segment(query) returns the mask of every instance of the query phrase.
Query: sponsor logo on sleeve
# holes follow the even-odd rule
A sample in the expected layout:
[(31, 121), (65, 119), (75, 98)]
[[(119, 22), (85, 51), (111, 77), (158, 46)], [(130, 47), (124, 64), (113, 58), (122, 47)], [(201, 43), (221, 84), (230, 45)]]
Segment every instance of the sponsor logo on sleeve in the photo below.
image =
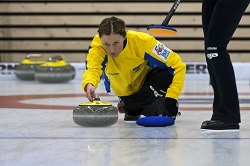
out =
[(157, 42), (157, 43), (152, 51), (153, 53), (157, 55), (162, 59), (165, 61), (166, 61), (170, 53), (170, 49), (169, 49), (161, 43), (159, 42)]

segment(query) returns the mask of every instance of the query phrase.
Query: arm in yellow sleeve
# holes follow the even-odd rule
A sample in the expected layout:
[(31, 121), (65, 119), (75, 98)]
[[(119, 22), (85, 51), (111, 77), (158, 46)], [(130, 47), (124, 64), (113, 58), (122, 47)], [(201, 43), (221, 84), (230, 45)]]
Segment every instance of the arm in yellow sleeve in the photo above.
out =
[(177, 53), (173, 52), (172, 51), (168, 58), (165, 64), (173, 69), (174, 69), (174, 75), (172, 83), (169, 87), (166, 94), (166, 97), (174, 98), (174, 99), (178, 100), (178, 98), (182, 91), (184, 87), (184, 83), (186, 71), (186, 64), (182, 62), (181, 58), (180, 57)]

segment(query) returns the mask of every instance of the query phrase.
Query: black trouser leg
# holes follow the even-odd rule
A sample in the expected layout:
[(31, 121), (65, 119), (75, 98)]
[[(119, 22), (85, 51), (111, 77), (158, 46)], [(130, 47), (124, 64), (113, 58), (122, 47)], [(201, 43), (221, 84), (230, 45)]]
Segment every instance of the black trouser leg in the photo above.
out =
[[(157, 67), (156, 67), (150, 71), (141, 89), (136, 93), (132, 95), (128, 96), (120, 96), (121, 99), (124, 103), (125, 104), (123, 108), (128, 115), (139, 115), (143, 112), (143, 107), (151, 103), (157, 99), (160, 98), (164, 98), (163, 103), (164, 106), (165, 97), (165, 93), (172, 82), (173, 77), (169, 72), (169, 71), (165, 69), (161, 69)], [(147, 116), (151, 113), (146, 113)]]
[(240, 115), (238, 95), (233, 67), (229, 54), (227, 50), (227, 46), (237, 27), (241, 19), (244, 12), (249, 4), (249, 0), (203, 0), (202, 9), (202, 18), (203, 28), (205, 40), (205, 48), (206, 60), (211, 81), (211, 85), (213, 86), (214, 92), (213, 114), (211, 120), (220, 120), (224, 122), (233, 123), (240, 123)]

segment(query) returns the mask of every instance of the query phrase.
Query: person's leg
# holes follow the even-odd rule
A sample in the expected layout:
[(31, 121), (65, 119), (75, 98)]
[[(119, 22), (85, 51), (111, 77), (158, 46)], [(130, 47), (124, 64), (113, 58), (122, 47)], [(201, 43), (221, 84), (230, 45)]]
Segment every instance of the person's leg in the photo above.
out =
[(208, 31), (211, 18), (213, 14), (213, 10), (215, 5), (217, 1), (218, 0), (203, 0), (202, 3), (202, 25), (204, 36), (205, 40), (206, 39)]
[[(204, 36), (205, 46), (205, 51), (207, 47), (207, 43), (206, 43), (208, 36), (209, 24), (210, 26), (211, 19), (213, 15), (214, 8), (216, 4), (217, 0), (203, 0), (202, 7), (202, 24)], [(210, 77), (210, 84), (212, 85), (214, 92), (214, 97), (213, 108), (219, 108), (220, 106), (220, 95), (217, 93), (220, 91), (218, 91), (215, 79), (214, 73), (217, 73), (213, 71), (212, 65), (210, 65), (207, 58), (206, 57), (207, 66)]]
[[(238, 96), (234, 72), (231, 60), (227, 50), (227, 46), (240, 21), (243, 14), (249, 3), (249, 0), (241, 0), (237, 1), (233, 0), (219, 0), (214, 4), (214, 0), (203, 0), (203, 12), (202, 10), (204, 27), (203, 27), (205, 39), (205, 47), (206, 59), (210, 76), (211, 81), (214, 91), (214, 95), (213, 114), (211, 120), (218, 120), (227, 123), (240, 123), (240, 116)], [(208, 5), (214, 5), (214, 8), (211, 10), (211, 6)], [(209, 8), (211, 11), (207, 11)]]
[[(149, 87), (150, 91), (148, 93), (154, 96), (155, 98), (156, 99), (152, 102), (148, 102), (148, 104), (143, 105), (143, 109), (142, 114), (146, 116), (151, 116), (155, 115), (155, 116), (159, 115), (170, 116), (170, 115), (167, 110), (166, 109), (165, 100), (166, 92), (169, 86), (171, 85), (173, 77), (169, 72), (168, 70), (164, 69), (156, 68), (151, 74), (149, 77), (150, 78), (147, 82), (144, 87)], [(173, 114), (175, 115), (178, 113), (172, 113), (171, 115)], [(167, 112), (167, 114), (163, 113), (166, 112)]]
[[(165, 94), (167, 89), (172, 82), (172, 76), (167, 70), (156, 67), (156, 68), (152, 69), (149, 74), (148, 74), (146, 79), (139, 92), (136, 93), (130, 96), (122, 97), (120, 97), (124, 104), (123, 108), (126, 114), (134, 116), (139, 115), (143, 115), (147, 116), (154, 115), (161, 115), (162, 113), (162, 109), (164, 109)], [(153, 107), (151, 106), (154, 105)]]

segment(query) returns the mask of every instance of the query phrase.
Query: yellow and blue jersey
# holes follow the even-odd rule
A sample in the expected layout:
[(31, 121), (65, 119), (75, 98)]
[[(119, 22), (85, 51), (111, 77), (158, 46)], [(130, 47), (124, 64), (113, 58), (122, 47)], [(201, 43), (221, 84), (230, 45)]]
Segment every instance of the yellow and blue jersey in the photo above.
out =
[(124, 41), (124, 47), (121, 53), (115, 58), (113, 58), (109, 55), (107, 53), (103, 47), (101, 40), (98, 34), (96, 34), (90, 45), (89, 51), (86, 57), (86, 70), (83, 75), (82, 89), (84, 89), (87, 83), (92, 83), (96, 89), (99, 83), (102, 76), (104, 77), (104, 82), (107, 92), (110, 93), (112, 91), (115, 95), (120, 96), (128, 96), (133, 94), (139, 91), (145, 80), (146, 76), (151, 69), (155, 66), (166, 69), (173, 75), (173, 79), (172, 83), (168, 89), (166, 95), (166, 97), (177, 99), (181, 92), (184, 86), (184, 82), (186, 70), (186, 65), (182, 61), (179, 55), (154, 38), (154, 37), (146, 33), (127, 30), (126, 33), (126, 38)]

